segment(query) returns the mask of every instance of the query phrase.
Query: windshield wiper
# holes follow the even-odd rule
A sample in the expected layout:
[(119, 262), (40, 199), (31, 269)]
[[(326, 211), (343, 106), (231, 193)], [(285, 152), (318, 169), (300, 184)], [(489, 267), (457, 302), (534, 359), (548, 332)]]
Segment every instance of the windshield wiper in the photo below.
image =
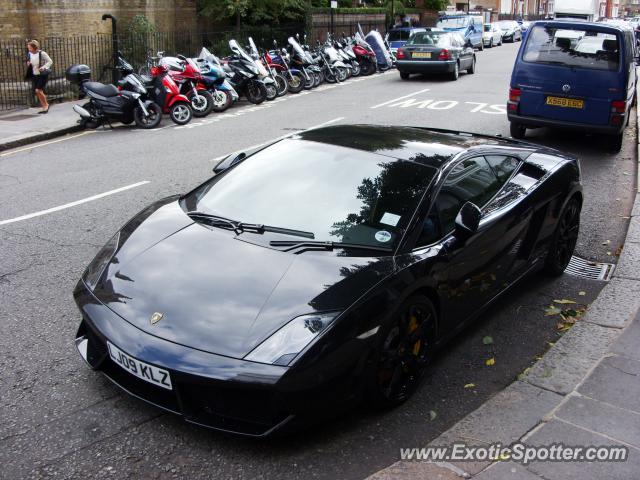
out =
[(295, 241), (270, 241), (268, 245), (275, 247), (289, 247), (281, 249), (284, 251), (290, 251), (299, 249), (308, 250), (333, 250), (334, 248), (347, 249), (352, 249), (371, 250), (388, 252), (393, 250), (392, 247), (381, 246), (377, 246), (362, 244), (342, 242), (322, 241), (305, 241), (301, 242)]
[(302, 237), (313, 239), (315, 236), (313, 232), (310, 232), (286, 228), (259, 224), (247, 223), (220, 216), (198, 211), (187, 212), (190, 217), (203, 219), (212, 225), (224, 228), (223, 225), (227, 226), (237, 234), (247, 231), (258, 233), (270, 232)]

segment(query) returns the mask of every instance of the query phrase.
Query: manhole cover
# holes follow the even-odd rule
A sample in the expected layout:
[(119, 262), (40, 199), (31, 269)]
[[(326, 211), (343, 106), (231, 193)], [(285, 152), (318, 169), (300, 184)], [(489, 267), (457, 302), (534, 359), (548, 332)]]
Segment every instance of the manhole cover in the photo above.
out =
[(2, 116), (1, 115), (0, 120), (5, 121), (16, 121), (23, 120), (31, 118), (33, 118), (37, 115), (31, 114), (20, 114), (22, 115)]
[(591, 279), (609, 281), (613, 273), (615, 266), (614, 264), (590, 261), (573, 255), (565, 271), (565, 273), (575, 276)]

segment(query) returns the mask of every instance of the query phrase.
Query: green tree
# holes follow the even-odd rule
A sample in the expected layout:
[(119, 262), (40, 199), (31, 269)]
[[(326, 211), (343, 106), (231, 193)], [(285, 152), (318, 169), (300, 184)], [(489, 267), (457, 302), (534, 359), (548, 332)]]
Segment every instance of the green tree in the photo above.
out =
[(242, 18), (246, 16), (251, 4), (251, 0), (200, 0), (199, 5), (199, 13), (206, 17), (214, 17), (231, 18), (235, 17), (236, 21), (236, 28), (239, 32)]
[(312, 3), (311, 0), (199, 0), (199, 14), (206, 17), (221, 18), (235, 18), (236, 24), (238, 31), (243, 19), (254, 25), (261, 24), (276, 24), (288, 21), (299, 20), (303, 19), (307, 10)]

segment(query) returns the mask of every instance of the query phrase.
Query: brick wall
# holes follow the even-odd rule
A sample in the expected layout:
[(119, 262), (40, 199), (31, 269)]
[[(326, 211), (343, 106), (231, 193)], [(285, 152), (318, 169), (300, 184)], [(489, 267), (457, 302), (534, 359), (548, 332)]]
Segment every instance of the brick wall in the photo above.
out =
[(101, 17), (105, 12), (117, 16), (120, 26), (135, 15), (144, 15), (156, 26), (157, 30), (166, 32), (194, 30), (196, 25), (196, 0), (22, 0), (0, 0), (0, 38), (39, 38), (55, 36), (88, 35), (99, 33), (110, 33), (110, 22), (101, 22)]

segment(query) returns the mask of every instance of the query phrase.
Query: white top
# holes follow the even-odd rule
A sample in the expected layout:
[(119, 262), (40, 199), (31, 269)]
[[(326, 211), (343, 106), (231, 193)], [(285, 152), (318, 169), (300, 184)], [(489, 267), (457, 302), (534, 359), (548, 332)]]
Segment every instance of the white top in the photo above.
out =
[[(33, 74), (38, 76), (40, 73), (40, 68), (50, 70), (53, 63), (51, 59), (47, 53), (41, 50), (40, 50), (35, 53), (29, 52), (29, 60), (32, 66)], [(42, 60), (42, 66), (40, 66), (40, 53)]]

